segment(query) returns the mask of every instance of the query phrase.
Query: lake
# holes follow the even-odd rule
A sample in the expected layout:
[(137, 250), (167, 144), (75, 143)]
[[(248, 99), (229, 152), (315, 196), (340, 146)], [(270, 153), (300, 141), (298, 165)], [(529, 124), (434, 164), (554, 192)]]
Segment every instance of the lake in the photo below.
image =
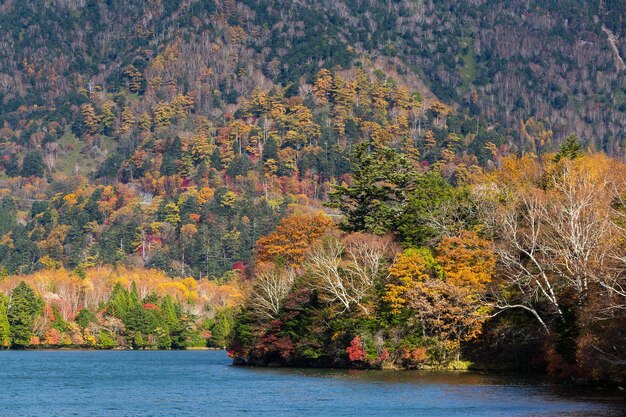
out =
[(545, 380), (526, 376), (482, 373), (361, 371), (255, 368), (234, 367), (223, 351), (0, 351), (0, 416), (206, 416), (210, 415), (323, 416), (540, 416), (622, 416), (626, 409), (618, 397), (593, 389), (575, 389), (552, 384)]

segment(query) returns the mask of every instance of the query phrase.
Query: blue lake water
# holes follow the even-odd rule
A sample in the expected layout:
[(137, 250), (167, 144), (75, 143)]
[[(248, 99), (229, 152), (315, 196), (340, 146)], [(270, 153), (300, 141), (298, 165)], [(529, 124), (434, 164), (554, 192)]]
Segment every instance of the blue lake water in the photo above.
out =
[(223, 351), (0, 351), (0, 416), (237, 416), (419, 416), (626, 416), (624, 399), (597, 390), (568, 388), (530, 377), (482, 373), (348, 371), (233, 367)]

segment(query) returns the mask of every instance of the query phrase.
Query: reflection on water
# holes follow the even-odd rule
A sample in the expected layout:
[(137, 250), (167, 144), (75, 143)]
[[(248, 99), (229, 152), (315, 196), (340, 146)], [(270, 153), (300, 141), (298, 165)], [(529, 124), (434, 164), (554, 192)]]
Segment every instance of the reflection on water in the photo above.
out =
[(547, 380), (536, 376), (469, 372), (409, 371), (361, 371), (233, 367), (224, 353), (219, 351), (153, 352), (38, 351), (34, 352), (0, 352), (0, 376), (4, 386), (0, 393), (0, 416), (47, 415), (150, 416), (154, 415), (183, 416), (213, 415), (364, 416), (553, 416), (623, 416), (626, 410), (623, 396), (592, 389), (580, 389), (552, 384)]
[(523, 383), (541, 383), (546, 381), (538, 377), (533, 378), (502, 373), (451, 371), (422, 371), (356, 370), (326, 369), (292, 368), (273, 368), (250, 367), (244, 368), (252, 372), (258, 372), (281, 375), (298, 375), (303, 377), (322, 378), (333, 378), (346, 379), (363, 382), (379, 382), (387, 384), (429, 384), (433, 383), (459, 385), (480, 385), (497, 383), (498, 381), (510, 383), (516, 382)]
[[(410, 386), (415, 389), (433, 388), (443, 394), (456, 398), (456, 402), (480, 396), (486, 401), (490, 400), (499, 401), (503, 399), (513, 402), (519, 401), (521, 395), (529, 402), (535, 397), (541, 401), (564, 401), (582, 405), (579, 410), (568, 409), (570, 413), (575, 411), (577, 415), (595, 415), (593, 411), (606, 415), (626, 415), (626, 396), (618, 391), (609, 391), (601, 388), (573, 386), (555, 383), (542, 375), (527, 373), (464, 371), (388, 371), (288, 368), (241, 368), (248, 372), (269, 375), (275, 375), (278, 379), (291, 377), (295, 375), (306, 378), (329, 378), (353, 384), (378, 385), (388, 387), (399, 384)], [(558, 414), (558, 410), (553, 410)]]

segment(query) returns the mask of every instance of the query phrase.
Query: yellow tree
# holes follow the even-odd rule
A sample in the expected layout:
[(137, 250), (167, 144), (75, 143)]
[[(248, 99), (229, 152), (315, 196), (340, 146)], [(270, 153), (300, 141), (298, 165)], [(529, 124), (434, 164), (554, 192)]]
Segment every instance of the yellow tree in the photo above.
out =
[(195, 103), (193, 97), (190, 95), (178, 94), (174, 99), (171, 104), (171, 112), (173, 116), (179, 118), (185, 118), (194, 107)]
[(346, 108), (350, 107), (353, 103), (356, 96), (356, 91), (357, 87), (356, 82), (346, 81), (340, 77), (336, 77), (333, 82), (331, 91), (334, 103), (338, 105), (342, 106)]
[(92, 104), (86, 103), (81, 106), (81, 112), (83, 117), (83, 121), (86, 131), (90, 134), (95, 134), (98, 132), (100, 121), (99, 117), (97, 116), (94, 108)]
[(357, 86), (356, 82), (347, 82), (340, 77), (336, 77), (333, 83), (332, 91), (333, 101), (333, 106), (332, 110), (333, 116), (333, 124), (335, 128), (342, 137), (345, 133), (345, 121), (349, 118), (352, 107), (356, 97)]
[(386, 115), (389, 104), (390, 94), (391, 88), (385, 80), (381, 79), (377, 79), (372, 88), (372, 99), (374, 108), (378, 110), (380, 114)]
[(251, 131), (251, 127), (250, 125), (239, 120), (235, 120), (228, 124), (228, 128), (229, 126), (230, 142), (238, 149), (238, 153), (242, 154), (244, 149), (248, 147), (249, 143), (248, 138)]
[(205, 133), (200, 131), (198, 134), (194, 136), (192, 143), (191, 154), (195, 162), (198, 163), (209, 160), (210, 156), (212, 155), (216, 148), (215, 144), (210, 143)]
[(429, 279), (436, 270), (434, 260), (432, 255), (428, 249), (412, 249), (406, 250), (397, 256), (395, 261), (389, 269), (389, 274), (382, 299), (390, 306), (390, 310), (392, 314), (400, 314), (407, 304), (407, 296), (409, 292), (413, 290), (418, 283)]
[(113, 111), (115, 104), (110, 101), (106, 101), (102, 106), (101, 114), (99, 119), (105, 133), (109, 131), (113, 124), (115, 120), (115, 115)]
[(131, 65), (125, 69), (124, 74), (128, 77), (129, 83), (128, 85), (131, 92), (138, 93), (142, 90), (143, 84), (143, 75), (135, 66)]
[(163, 102), (159, 102), (154, 109), (154, 122), (155, 126), (161, 128), (165, 128), (169, 126), (171, 121), (172, 115), (172, 110), (169, 104)]
[(315, 96), (318, 102), (323, 105), (329, 102), (331, 95), (333, 84), (333, 78), (329, 70), (323, 68), (318, 72), (316, 80), (312, 88)]
[(139, 122), (139, 126), (141, 130), (145, 132), (149, 132), (151, 130), (152, 126), (152, 118), (149, 113), (146, 112), (141, 114)]
[(430, 109), (435, 115), (437, 118), (437, 122), (440, 126), (445, 127), (446, 123), (446, 119), (449, 114), (454, 110), (450, 107), (438, 101), (436, 101), (431, 104)]
[(222, 163), (225, 166), (229, 164), (233, 160), (235, 155), (234, 152), (232, 139), (233, 137), (230, 133), (230, 127), (224, 127), (218, 129), (218, 133), (216, 139), (217, 144), (219, 147), (219, 151)]
[(258, 117), (262, 115), (267, 114), (270, 110), (272, 104), (272, 100), (270, 99), (269, 92), (265, 90), (257, 89), (252, 93), (250, 101), (243, 104), (242, 109), (247, 115), (252, 116)]
[(321, 132), (319, 126), (313, 122), (312, 114), (310, 109), (303, 105), (295, 105), (297, 106), (290, 107), (289, 110), (291, 129), (287, 131), (286, 140), (290, 142), (298, 147), (318, 137)]
[(474, 299), (471, 292), (465, 287), (459, 287), (440, 279), (431, 279), (418, 283), (407, 295), (409, 307), (413, 313), (417, 323), (421, 328), (423, 336), (436, 339), (442, 351), (444, 362), (451, 357), (458, 360), (460, 355), (460, 343), (476, 338), (481, 332), (484, 321), (488, 318), (487, 309)]
[(435, 250), (436, 260), (441, 266), (445, 276), (445, 281), (453, 285), (467, 288), (472, 292), (479, 293), (483, 292), (495, 273), (496, 257), (492, 243), (478, 236), (476, 232), (464, 230), (457, 236), (443, 238)]
[(412, 105), (411, 100), (408, 89), (404, 87), (398, 87), (395, 92), (394, 99), (395, 104), (401, 109), (406, 110)]
[(135, 122), (135, 118), (134, 114), (132, 110), (129, 106), (125, 106), (122, 111), (121, 116), (121, 122), (117, 132), (120, 134), (124, 134), (128, 132), (132, 127)]
[(355, 106), (357, 109), (363, 106), (368, 106), (371, 102), (371, 98), (369, 93), (371, 89), (371, 84), (369, 78), (365, 72), (361, 67), (356, 70), (356, 89)]
[(436, 145), (436, 140), (434, 134), (432, 130), (429, 130), (425, 132), (424, 137), (424, 142), (425, 148), (430, 149), (434, 148)]
[(197, 196), (199, 204), (203, 205), (207, 203), (211, 200), (213, 199), (214, 194), (214, 190), (208, 187), (202, 187), (198, 192), (198, 196)]

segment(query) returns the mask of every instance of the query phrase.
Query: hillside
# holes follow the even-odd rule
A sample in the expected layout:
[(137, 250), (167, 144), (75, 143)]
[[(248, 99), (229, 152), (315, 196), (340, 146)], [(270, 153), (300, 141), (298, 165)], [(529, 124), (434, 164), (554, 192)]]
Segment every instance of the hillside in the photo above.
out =
[[(220, 117), (258, 87), (287, 86), (287, 95), (298, 94), (299, 87), (311, 83), (319, 68), (351, 68), (366, 59), (397, 70), (400, 74), (415, 73), (422, 91), (431, 90), (441, 101), (474, 113), (510, 136), (511, 142), (527, 148), (519, 123), (532, 117), (544, 122), (558, 140), (575, 132), (584, 142), (615, 155), (622, 152), (626, 105), (623, 58), (626, 54), (623, 2), (555, 1), (352, 1), (348, 2), (298, 1), (147, 1), (139, 3), (120, 1), (31, 1), (3, 3), (2, 7), (0, 49), (0, 97), (4, 106), (3, 119), (15, 130), (18, 119), (38, 117), (73, 120), (76, 116), (67, 102), (78, 105), (97, 90), (118, 95), (134, 76), (138, 92), (145, 93), (149, 82), (159, 92), (166, 86), (196, 95), (196, 113)], [(148, 97), (141, 97), (145, 107), (154, 104)]]
[(42, 268), (41, 259), (71, 268), (114, 262), (161, 268), (171, 274), (220, 275), (237, 263), (251, 264), (255, 240), (271, 231), (283, 215), (320, 209), (333, 185), (348, 181), (352, 145), (363, 142), (403, 150), (425, 171), (434, 166), (451, 184), (460, 184), (481, 167), (494, 168), (505, 155), (529, 151), (538, 154), (555, 150), (565, 137), (576, 132), (585, 148), (623, 157), (625, 110), (623, 8), (622, 2), (448, 1), (437, 2), (393, 1), (143, 1), (5, 1), (0, 7), (0, 189), (5, 219), (1, 225), (3, 266), (9, 274)]

